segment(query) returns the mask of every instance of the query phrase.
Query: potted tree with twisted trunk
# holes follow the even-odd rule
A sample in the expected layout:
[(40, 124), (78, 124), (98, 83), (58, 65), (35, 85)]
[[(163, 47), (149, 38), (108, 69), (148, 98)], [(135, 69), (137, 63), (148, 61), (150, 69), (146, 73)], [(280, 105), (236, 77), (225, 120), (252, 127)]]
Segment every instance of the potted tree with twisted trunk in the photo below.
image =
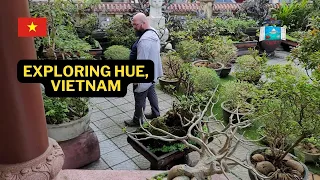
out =
[(261, 149), (248, 153), (248, 162), (259, 171), (260, 175), (264, 176), (262, 179), (272, 178), (276, 180), (284, 179), (289, 180), (308, 180), (308, 170), (305, 165), (295, 158), (290, 152), (306, 138), (319, 136), (320, 120), (319, 108), (320, 102), (320, 88), (319, 83), (309, 81), (308, 77), (296, 67), (291, 64), (285, 65), (274, 65), (267, 68), (266, 71), (267, 82), (265, 82), (261, 88), (261, 93), (260, 98), (253, 100), (256, 107), (255, 116), (260, 116), (264, 127), (263, 129), (269, 143), (269, 147)]
[[(221, 122), (216, 120), (213, 111), (213, 106), (217, 103), (218, 99), (216, 95), (217, 87), (213, 91), (210, 92), (210, 98), (203, 105), (205, 106), (199, 106), (199, 111), (193, 113), (193, 117), (189, 119), (180, 118), (180, 125), (187, 128), (186, 134), (181, 135), (177, 135), (165, 130), (156, 127), (151, 123), (147, 121), (148, 129), (141, 124), (140, 127), (143, 131), (136, 133), (132, 133), (128, 132), (129, 136), (134, 137), (143, 135), (145, 139), (150, 139), (160, 141), (168, 141), (166, 142), (178, 141), (182, 143), (187, 147), (200, 154), (200, 158), (196, 165), (192, 167), (182, 163), (174, 166), (167, 171), (150, 178), (150, 180), (165, 179), (169, 180), (178, 179), (195, 179), (199, 180), (212, 179), (210, 176), (220, 174), (228, 177), (227, 173), (230, 171), (231, 165), (239, 165), (258, 173), (255, 169), (240, 161), (232, 157), (233, 154), (242, 140), (235, 135), (238, 129), (251, 125), (252, 121), (248, 120), (236, 124), (230, 123), (225, 127), (222, 123), (223, 129), (217, 129), (216, 126), (211, 126), (210, 123), (219, 123)], [(211, 138), (217, 138), (220, 136), (226, 136), (223, 147), (219, 149), (212, 148), (209, 144)], [(157, 131), (162, 134), (158, 135), (155, 135), (149, 130)], [(236, 140), (236, 144), (232, 145), (232, 140)], [(205, 115), (209, 112), (208, 116)]]

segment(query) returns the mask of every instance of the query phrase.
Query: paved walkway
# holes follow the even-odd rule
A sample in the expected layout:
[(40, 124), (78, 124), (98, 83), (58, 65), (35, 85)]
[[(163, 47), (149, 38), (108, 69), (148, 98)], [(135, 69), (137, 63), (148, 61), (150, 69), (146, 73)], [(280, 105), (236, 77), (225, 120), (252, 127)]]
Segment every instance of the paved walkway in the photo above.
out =
[[(101, 156), (100, 160), (82, 168), (87, 169), (103, 170), (107, 169), (118, 170), (146, 170), (150, 169), (150, 162), (133, 149), (127, 142), (127, 135), (121, 130), (125, 126), (124, 121), (132, 118), (134, 109), (134, 99), (131, 85), (130, 85), (126, 96), (122, 98), (92, 98), (91, 102), (94, 109), (94, 112), (91, 118), (91, 128), (95, 131), (100, 143)], [(156, 88), (157, 94), (158, 92), (159, 105), (162, 115), (170, 109), (172, 105), (173, 98)], [(239, 165), (232, 168), (229, 174), (230, 179), (239, 180), (237, 179), (249, 180), (248, 171)], [(236, 151), (233, 156), (241, 161), (245, 161), (247, 153), (257, 147), (252, 144), (241, 144)], [(280, 51), (276, 53), (275, 57), (271, 58), (267, 64), (277, 64), (286, 62), (285, 57), (289, 53)], [(222, 144), (217, 140), (212, 142), (209, 146), (216, 148), (221, 148)], [(147, 106), (146, 111), (151, 110), (147, 100)], [(130, 131), (137, 129), (135, 128), (126, 128)]]

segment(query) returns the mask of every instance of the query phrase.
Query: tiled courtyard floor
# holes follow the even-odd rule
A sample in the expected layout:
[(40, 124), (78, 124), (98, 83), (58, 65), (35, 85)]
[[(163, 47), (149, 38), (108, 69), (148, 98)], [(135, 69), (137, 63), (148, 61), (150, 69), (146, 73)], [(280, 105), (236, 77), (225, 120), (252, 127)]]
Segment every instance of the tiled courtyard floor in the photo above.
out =
[[(90, 125), (95, 132), (99, 140), (100, 144), (101, 157), (100, 160), (82, 168), (87, 169), (103, 170), (107, 169), (118, 170), (146, 170), (150, 169), (150, 162), (133, 149), (127, 142), (127, 135), (121, 130), (125, 126), (123, 121), (132, 119), (134, 108), (134, 99), (131, 84), (128, 87), (127, 95), (122, 98), (92, 98), (91, 102), (94, 109), (94, 112), (91, 118), (91, 123)], [(158, 95), (160, 111), (162, 115), (172, 107), (173, 98), (160, 90), (156, 89)], [(249, 180), (248, 171), (239, 165), (232, 168), (229, 174), (230, 179), (235, 180), (240, 179), (245, 180)], [(252, 144), (241, 144), (236, 151), (233, 156), (241, 161), (245, 161), (247, 153), (256, 147)], [(284, 58), (289, 54), (281, 51), (276, 53), (275, 57), (271, 58), (268, 63), (271, 64), (285, 63), (286, 61)], [(213, 141), (209, 146), (216, 148), (221, 147), (220, 141)], [(146, 111), (150, 111), (150, 106), (148, 100), (146, 110)], [(127, 128), (128, 131), (132, 131), (137, 128)]]

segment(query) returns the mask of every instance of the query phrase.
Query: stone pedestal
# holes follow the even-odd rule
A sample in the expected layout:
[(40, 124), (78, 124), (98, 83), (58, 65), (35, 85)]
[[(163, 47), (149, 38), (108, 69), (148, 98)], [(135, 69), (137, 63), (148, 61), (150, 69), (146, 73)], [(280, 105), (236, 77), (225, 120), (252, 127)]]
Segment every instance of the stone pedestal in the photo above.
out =
[(23, 84), (18, 81), (17, 76), (17, 65), (20, 60), (25, 59), (36, 59), (36, 52), (33, 38), (18, 38), (18, 17), (30, 17), (28, 4), (28, 0), (1, 0), (1, 10), (0, 14), (2, 18), (0, 22), (0, 45), (2, 48), (0, 51), (0, 83), (2, 87), (0, 90), (0, 97), (2, 104), (0, 111), (1, 116), (0, 127), (0, 180), (14, 179), (21, 180), (47, 180), (55, 178), (62, 168), (64, 156), (62, 151), (58, 144), (52, 139), (48, 139), (46, 126), (46, 122), (40, 84)]
[(21, 163), (13, 164), (0, 164), (0, 180), (10, 180), (14, 179), (21, 180), (46, 180), (53, 179), (57, 176), (61, 169), (64, 163), (64, 154), (61, 148), (55, 140), (49, 138), (49, 145), (47, 149), (44, 153), (37, 157), (29, 161)]
[(61, 147), (65, 155), (65, 162), (62, 168), (63, 169), (76, 169), (82, 167), (100, 159), (100, 151), (99, 142), (97, 137), (92, 129), (90, 127), (90, 130), (85, 132), (79, 136), (73, 139), (67, 141), (59, 142), (59, 144)]

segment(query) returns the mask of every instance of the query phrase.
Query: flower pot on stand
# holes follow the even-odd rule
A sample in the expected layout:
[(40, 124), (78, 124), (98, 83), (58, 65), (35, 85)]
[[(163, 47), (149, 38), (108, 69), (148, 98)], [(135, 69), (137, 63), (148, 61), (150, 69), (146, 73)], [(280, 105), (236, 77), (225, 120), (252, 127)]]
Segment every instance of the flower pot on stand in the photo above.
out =
[(263, 53), (264, 50), (268, 55), (273, 54), (275, 50), (279, 47), (280, 47), (282, 41), (280, 40), (263, 40), (265, 41), (260, 41), (259, 44), (260, 49)]
[(88, 114), (83, 117), (73, 121), (59, 124), (47, 124), (48, 136), (54, 139), (58, 142), (62, 149), (65, 155), (65, 161), (62, 169), (75, 169), (80, 168), (86, 165), (96, 161), (100, 158), (100, 151), (99, 142), (97, 137), (94, 131), (89, 127), (90, 121), (91, 111), (89, 111)]

